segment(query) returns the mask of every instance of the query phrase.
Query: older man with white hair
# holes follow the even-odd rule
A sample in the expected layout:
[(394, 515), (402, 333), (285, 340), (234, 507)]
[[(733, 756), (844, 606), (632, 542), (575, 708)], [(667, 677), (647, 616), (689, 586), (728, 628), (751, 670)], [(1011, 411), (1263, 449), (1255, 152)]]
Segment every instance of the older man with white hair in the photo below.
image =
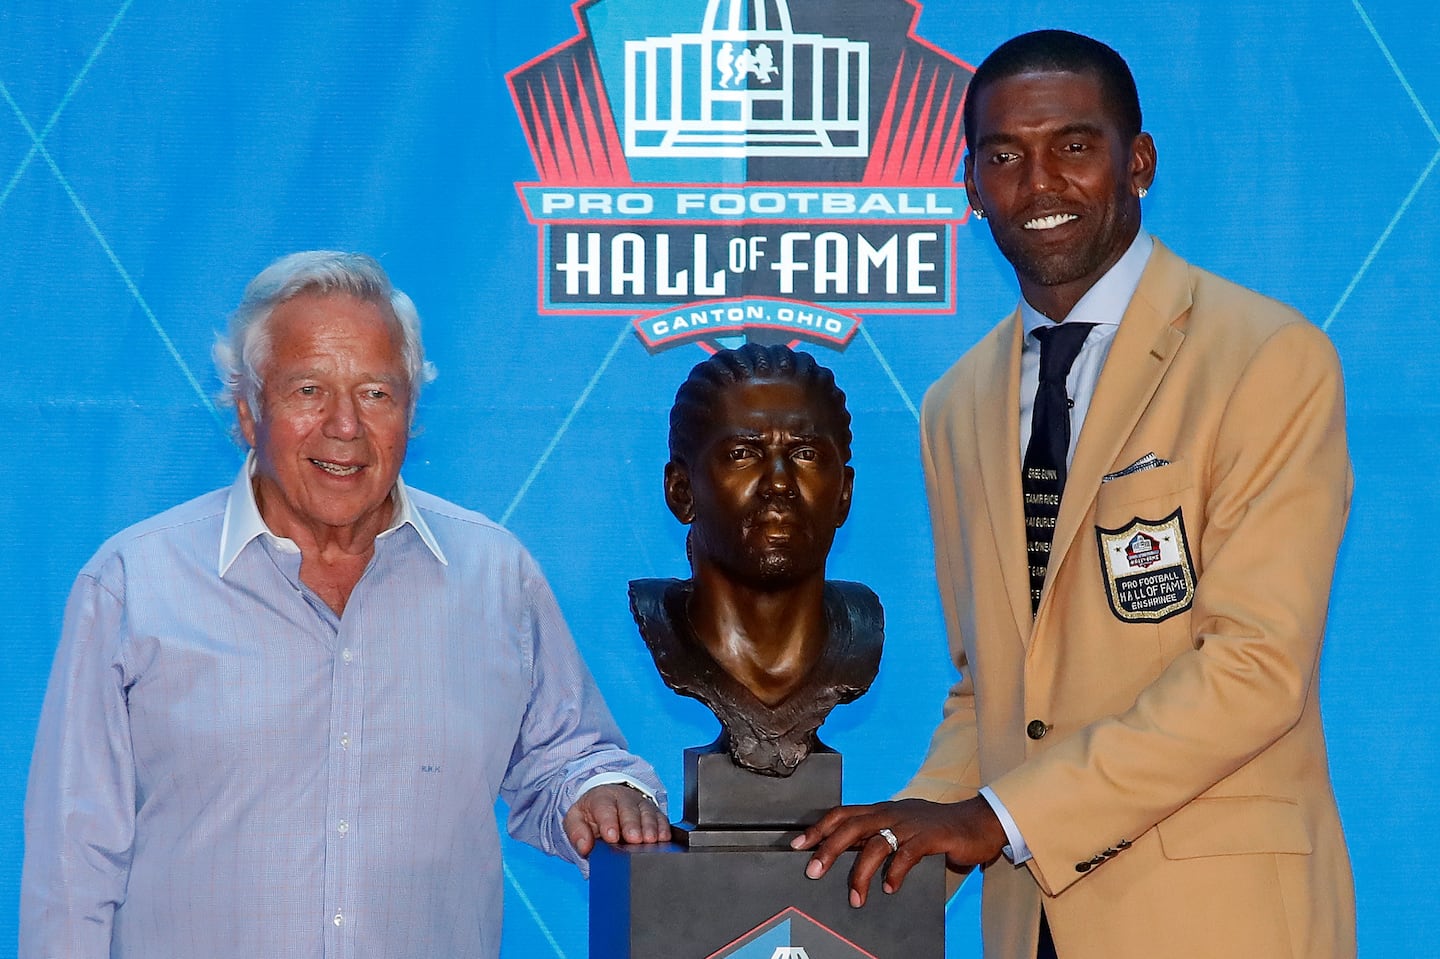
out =
[(502, 880), (495, 800), (507, 801), (511, 835), (582, 865), (596, 842), (656, 842), (668, 837), (662, 789), (650, 766), (630, 754), (578, 652), (538, 566), (513, 536), (484, 517), (404, 485), (399, 475), (420, 388), (434, 373), (424, 358), (416, 309), (369, 256), (318, 251), (282, 257), (251, 281), (215, 356), (250, 453), (234, 484), (165, 512), (111, 538), (82, 570), (73, 589), (37, 735), (27, 800), (20, 948), (23, 957), (495, 957), (499, 951)]

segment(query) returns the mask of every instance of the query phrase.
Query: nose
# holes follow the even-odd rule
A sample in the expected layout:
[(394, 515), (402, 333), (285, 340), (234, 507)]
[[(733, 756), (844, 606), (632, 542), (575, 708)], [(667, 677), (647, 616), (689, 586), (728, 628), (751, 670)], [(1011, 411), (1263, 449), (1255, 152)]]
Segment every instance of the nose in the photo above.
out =
[(797, 495), (789, 457), (781, 452), (771, 456), (766, 471), (762, 491), (766, 495), (790, 497)]
[(329, 405), (323, 426), (324, 435), (329, 439), (352, 440), (362, 436), (364, 431), (355, 399), (347, 393), (338, 393)]
[(1041, 152), (1027, 159), (1026, 178), (1032, 191), (1038, 193), (1057, 192), (1064, 188), (1064, 180), (1060, 173), (1055, 160), (1048, 152)]

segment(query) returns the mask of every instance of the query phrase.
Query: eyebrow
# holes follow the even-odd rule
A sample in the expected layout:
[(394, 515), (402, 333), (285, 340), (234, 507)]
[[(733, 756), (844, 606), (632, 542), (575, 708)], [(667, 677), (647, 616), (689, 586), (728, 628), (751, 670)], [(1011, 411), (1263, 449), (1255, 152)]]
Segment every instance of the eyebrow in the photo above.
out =
[[(1097, 124), (1087, 121), (1074, 121), (1063, 126), (1049, 134), (1050, 138), (1061, 138), (1069, 136), (1083, 135), (1101, 138), (1104, 134), (1104, 128)], [(1002, 131), (984, 135), (978, 138), (976, 149), (1006, 145), (1017, 142), (1023, 138), (1018, 135)]]
[(745, 440), (754, 440), (763, 438), (763, 433), (754, 430), (740, 429), (726, 430), (716, 436), (717, 441), (727, 441), (731, 442)]
[[(763, 441), (766, 437), (765, 432), (753, 430), (739, 429), (724, 433), (718, 438), (722, 441), (736, 442), (741, 441)], [(796, 432), (789, 435), (789, 442), (811, 444), (824, 439), (834, 439), (833, 434), (822, 431), (814, 432)]]
[(1055, 136), (1067, 136), (1079, 134), (1098, 137), (1104, 137), (1105, 131), (1101, 125), (1087, 121), (1077, 121), (1066, 125), (1056, 132)]
[[(375, 374), (364, 374), (357, 380), (361, 384), (380, 384), (393, 389), (408, 389), (410, 385), (405, 375)], [(325, 372), (317, 368), (311, 368), (291, 375), (275, 378), (267, 378), (264, 382), (287, 386), (297, 383), (325, 378)]]

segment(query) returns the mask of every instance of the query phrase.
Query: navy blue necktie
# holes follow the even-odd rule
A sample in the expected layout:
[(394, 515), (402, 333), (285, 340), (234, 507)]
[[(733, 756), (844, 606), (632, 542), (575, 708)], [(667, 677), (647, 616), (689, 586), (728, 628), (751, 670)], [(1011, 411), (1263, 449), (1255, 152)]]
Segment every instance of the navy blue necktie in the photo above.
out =
[(1039, 381), (1033, 408), (1031, 436), (1024, 456), (1022, 473), (1032, 614), (1037, 612), (1067, 472), (1067, 460), (1071, 437), (1070, 420), (1071, 403), (1066, 390), (1066, 379), (1086, 337), (1095, 324), (1061, 323), (1036, 329), (1033, 334), (1041, 344)]

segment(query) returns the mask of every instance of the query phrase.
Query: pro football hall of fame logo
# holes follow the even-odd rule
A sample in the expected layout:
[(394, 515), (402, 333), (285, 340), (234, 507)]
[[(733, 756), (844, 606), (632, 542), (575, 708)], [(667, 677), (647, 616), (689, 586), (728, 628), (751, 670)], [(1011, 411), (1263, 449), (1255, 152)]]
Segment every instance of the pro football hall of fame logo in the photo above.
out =
[(528, 216), (539, 232), (538, 309), (541, 314), (631, 316), (637, 336), (652, 353), (690, 342), (712, 350), (746, 341), (812, 343), (844, 350), (864, 313), (951, 313), (954, 301), (956, 225), (969, 213), (963, 189), (956, 181), (964, 147), (960, 106), (973, 68), (915, 35), (920, 6), (908, 0), (583, 0), (574, 6), (581, 33), (512, 72), (507, 78), (539, 178), (516, 186)]
[(705, 959), (877, 959), (874, 955), (846, 939), (794, 907), (789, 907)]

